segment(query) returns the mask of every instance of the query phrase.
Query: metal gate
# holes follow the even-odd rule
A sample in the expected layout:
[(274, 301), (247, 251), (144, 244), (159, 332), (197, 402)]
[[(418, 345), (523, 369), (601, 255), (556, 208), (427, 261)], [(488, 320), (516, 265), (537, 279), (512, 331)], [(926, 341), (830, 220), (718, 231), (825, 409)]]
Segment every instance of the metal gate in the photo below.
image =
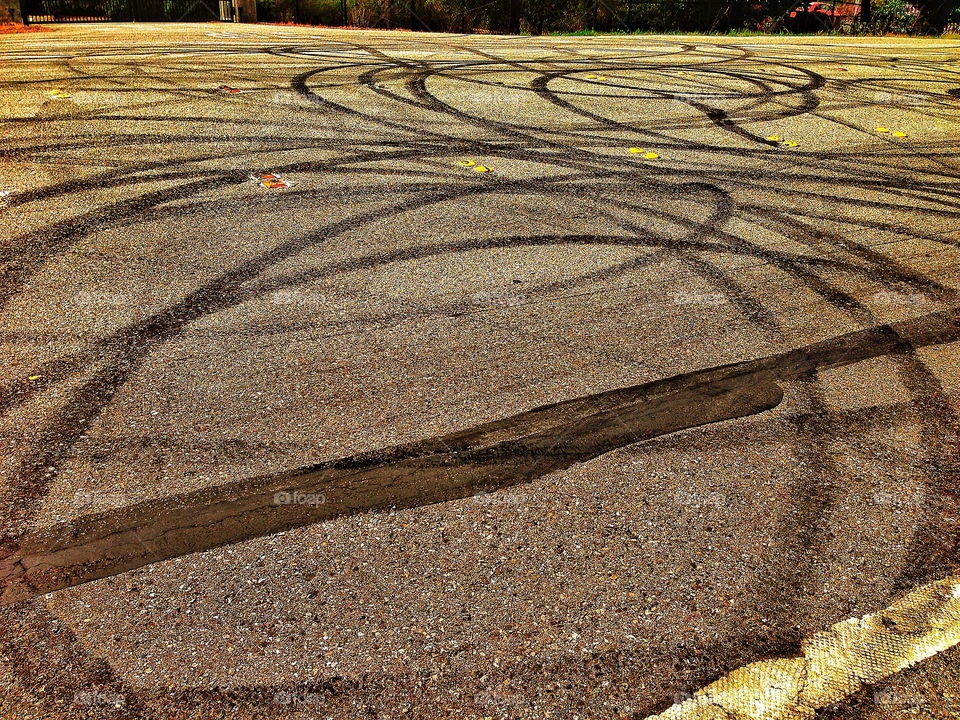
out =
[(165, 21), (204, 21), (219, 20), (232, 21), (232, 0), (21, 0), (21, 11), (25, 23), (53, 22), (140, 21), (148, 22)]

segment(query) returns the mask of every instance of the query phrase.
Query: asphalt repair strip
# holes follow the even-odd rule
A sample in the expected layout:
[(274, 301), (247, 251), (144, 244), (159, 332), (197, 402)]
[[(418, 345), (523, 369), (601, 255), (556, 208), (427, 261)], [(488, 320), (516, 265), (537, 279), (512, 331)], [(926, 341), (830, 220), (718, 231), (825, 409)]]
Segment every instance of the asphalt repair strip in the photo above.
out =
[(800, 657), (756, 662), (736, 670), (698, 692), (691, 698), (647, 720), (811, 720), (818, 709), (831, 706), (859, 691), (863, 686), (873, 684), (960, 643), (960, 573), (920, 587), (882, 611), (842, 621), (804, 641)]
[(624, 446), (680, 430), (758, 413), (776, 407), (784, 396), (777, 380), (801, 379), (818, 370), (852, 364), (871, 358), (960, 340), (960, 307), (906, 321), (853, 332), (769, 357), (687, 373), (661, 380), (546, 406), (446, 436), (342, 458), (308, 467), (141, 503), (36, 530), (21, 538), (0, 540), (0, 601), (8, 604), (172, 558), (347, 515), (394, 508), (416, 507), (488, 492), (523, 483)]

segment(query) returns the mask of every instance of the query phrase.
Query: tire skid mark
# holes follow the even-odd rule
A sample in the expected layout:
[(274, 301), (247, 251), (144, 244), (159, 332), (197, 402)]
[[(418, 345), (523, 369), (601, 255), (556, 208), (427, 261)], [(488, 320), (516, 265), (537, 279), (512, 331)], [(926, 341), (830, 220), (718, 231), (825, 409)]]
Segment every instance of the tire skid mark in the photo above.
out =
[[(896, 361), (898, 374), (910, 393), (923, 436), (928, 472), (924, 474), (929, 486), (924, 498), (926, 509), (922, 527), (913, 532), (906, 569), (893, 587), (902, 591), (911, 584), (908, 579), (928, 578), (932, 570), (953, 569), (960, 530), (953, 515), (941, 511), (943, 504), (955, 511), (960, 505), (960, 481), (957, 470), (960, 445), (960, 422), (943, 386), (916, 353), (917, 347), (891, 329), (895, 345), (889, 355)], [(836, 434), (819, 392), (815, 370), (803, 380), (803, 387), (812, 412), (798, 416), (796, 430), (800, 439), (798, 444), (802, 464), (812, 470), (808, 484), (796, 489), (794, 506), (800, 509), (784, 533), (788, 537), (797, 537), (799, 545), (793, 573), (784, 580), (788, 591), (781, 594), (781, 604), (794, 604), (802, 595), (802, 581), (809, 575), (813, 557), (821, 557), (827, 529), (823, 522), (833, 504), (842, 481), (839, 467), (825, 447)], [(818, 229), (783, 213), (765, 214), (785, 222), (795, 240), (816, 250), (824, 243), (879, 265), (894, 265), (898, 274), (904, 271), (867, 246)], [(868, 307), (852, 295), (824, 283), (824, 296), (858, 323), (876, 323), (878, 318)], [(906, 283), (938, 300), (955, 299), (955, 291), (937, 284), (931, 286), (926, 278), (909, 273), (903, 276)]]
[[(832, 300), (839, 304), (838, 306), (843, 307), (852, 312), (856, 312), (857, 308), (855, 303), (844, 301), (843, 293), (837, 293), (832, 296)], [(727, 57), (714, 61), (717, 63), (724, 63), (735, 62), (743, 59), (748, 56), (745, 54), (738, 57)], [(415, 128), (409, 125), (402, 126), (407, 133), (422, 133), (424, 130)], [(427, 63), (421, 63), (417, 64), (407, 63), (408, 67), (413, 69), (420, 68), (428, 68), (431, 66)], [(891, 188), (900, 186), (900, 181), (892, 182), (885, 180), (881, 182)], [(880, 203), (875, 203), (871, 206), (878, 207), (886, 207), (895, 208), (899, 206), (894, 204)], [(929, 185), (914, 183), (912, 184), (919, 189), (930, 190)], [(943, 217), (953, 215), (941, 209), (940, 210), (931, 212), (936, 212)], [(443, 138), (443, 141), (448, 140), (450, 136), (443, 134), (439, 134), (437, 138)], [(396, 63), (397, 59), (388, 55), (386, 57), (391, 63)], [(837, 155), (831, 154), (828, 156), (835, 160), (839, 163), (840, 159)], [(919, 390), (924, 387), (922, 383), (919, 384), (915, 383), (913, 387)], [(898, 345), (896, 350), (891, 350), (891, 352), (902, 352), (902, 345)], [(823, 198), (829, 197), (829, 193), (824, 193), (816, 195)], [(698, 49), (697, 54), (704, 55), (709, 55)], [(719, 48), (714, 48), (713, 51), (715, 54), (719, 54)], [(177, 139), (171, 136), (162, 136), (166, 139)], [(817, 265), (819, 267), (827, 267), (827, 265), (822, 263)], [(600, 159), (594, 157), (590, 159), (595, 162)], [(705, 144), (704, 148), (716, 149)], [(490, 148), (486, 146), (482, 146), (485, 151)], [(505, 148), (500, 148), (501, 152), (506, 152)], [(730, 178), (730, 174), (725, 174), (725, 178)], [(543, 142), (536, 138), (535, 142)], [(811, 179), (815, 179), (812, 174), (810, 174)], [(736, 152), (730, 148), (729, 152)], [(690, 249), (696, 250), (698, 248), (694, 247)], [(532, 153), (527, 157), (533, 157)], [(342, 110), (346, 110), (346, 108), (341, 107)], [(797, 53), (792, 57), (796, 58)], [(419, 70), (414, 70), (414, 72), (419, 72)], [(425, 85), (423, 90), (426, 92)], [(449, 76), (446, 72), (443, 74)], [(595, 172), (598, 169), (593, 168)], [(678, 174), (682, 174), (678, 170)], [(810, 196), (814, 195), (811, 192)], [(943, 193), (945, 198), (946, 193)], [(890, 282), (893, 282), (892, 277)], [(816, 115), (819, 113), (813, 113)]]
[(935, 575), (955, 568), (960, 552), (960, 418), (940, 380), (917, 355), (915, 346), (905, 341), (905, 352), (898, 367), (898, 375), (912, 396), (916, 413), (921, 418), (920, 429), (924, 450), (925, 471), (922, 475), (926, 485), (923, 510), (920, 527), (916, 528), (906, 553), (904, 570), (894, 583), (894, 590), (902, 591)]
[[(898, 351), (908, 341), (913, 348), (960, 340), (960, 307), (899, 323), (858, 331), (773, 356), (695, 372), (534, 409), (515, 416), (429, 440), (346, 457), (305, 468), (146, 502), (34, 531), (16, 541), (8, 537), (0, 568), (0, 597), (7, 604), (167, 559), (350, 514), (431, 504), (507, 487), (583, 462), (620, 447), (671, 432), (761, 412), (777, 406), (784, 395), (777, 381), (802, 378), (817, 370), (838, 367)], [(298, 495), (324, 498), (318, 503), (291, 502)], [(518, 477), (517, 466), (527, 468)]]

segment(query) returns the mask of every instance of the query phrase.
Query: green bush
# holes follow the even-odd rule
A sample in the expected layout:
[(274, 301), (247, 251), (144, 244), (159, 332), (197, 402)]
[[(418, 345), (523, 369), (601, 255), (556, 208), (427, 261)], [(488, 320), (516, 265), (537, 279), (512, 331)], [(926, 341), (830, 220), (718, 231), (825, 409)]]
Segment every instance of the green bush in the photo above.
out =
[[(784, 29), (783, 19), (800, 0), (443, 0), (348, 0), (347, 24), (363, 27), (424, 29), (446, 32), (506, 32), (510, 31), (512, 7), (522, 32), (532, 34), (581, 32), (672, 32), (693, 31), (736, 32)], [(871, 22), (865, 26), (841, 27), (840, 31), (894, 32), (941, 31), (947, 22), (959, 20), (957, 0), (911, 0), (922, 12), (919, 22), (908, 0), (873, 0)], [(340, 0), (257, 0), (258, 16), (262, 21), (339, 25), (343, 22)]]
[(906, 0), (875, 0), (871, 5), (871, 31), (879, 33), (905, 33), (911, 30), (916, 20), (915, 16), (908, 7)]

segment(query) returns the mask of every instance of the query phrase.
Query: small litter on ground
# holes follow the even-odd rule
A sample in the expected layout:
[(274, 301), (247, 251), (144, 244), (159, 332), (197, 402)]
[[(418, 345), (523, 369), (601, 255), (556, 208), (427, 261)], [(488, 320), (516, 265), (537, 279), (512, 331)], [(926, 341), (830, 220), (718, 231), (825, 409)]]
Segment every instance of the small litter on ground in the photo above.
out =
[(268, 189), (275, 189), (292, 187), (294, 183), (284, 179), (277, 175), (272, 173), (263, 173), (265, 174), (249, 175), (250, 179), (255, 182), (261, 187)]

